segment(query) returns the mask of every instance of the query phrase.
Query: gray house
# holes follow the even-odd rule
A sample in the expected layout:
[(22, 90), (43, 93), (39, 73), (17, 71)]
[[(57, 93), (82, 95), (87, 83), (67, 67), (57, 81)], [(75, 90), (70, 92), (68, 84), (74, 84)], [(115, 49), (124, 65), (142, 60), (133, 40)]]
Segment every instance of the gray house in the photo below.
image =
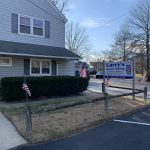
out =
[(75, 60), (81, 59), (79, 56), (65, 49), (65, 25), (67, 20), (63, 14), (59, 12), (57, 8), (47, 0), (0, 0), (0, 19), (1, 17), (0, 26), (0, 78), (8, 76), (21, 76), (25, 75), (34, 76), (59, 76), (64, 75), (75, 76)]

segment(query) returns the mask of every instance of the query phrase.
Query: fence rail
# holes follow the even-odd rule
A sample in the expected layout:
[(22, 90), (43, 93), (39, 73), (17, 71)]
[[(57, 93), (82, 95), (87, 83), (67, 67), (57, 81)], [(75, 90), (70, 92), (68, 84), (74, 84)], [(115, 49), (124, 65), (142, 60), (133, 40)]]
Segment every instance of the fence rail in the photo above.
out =
[[(134, 95), (135, 94), (145, 93), (144, 94), (144, 100), (147, 101), (147, 88), (146, 86), (143, 90), (141, 89), (135, 89)], [(108, 97), (110, 98), (115, 98), (124, 96), (128, 96), (133, 95), (133, 92), (129, 92), (131, 93), (125, 93), (116, 95), (112, 95)], [(115, 88), (129, 90), (134, 90), (131, 88), (124, 87), (114, 86), (110, 86), (111, 88)]]

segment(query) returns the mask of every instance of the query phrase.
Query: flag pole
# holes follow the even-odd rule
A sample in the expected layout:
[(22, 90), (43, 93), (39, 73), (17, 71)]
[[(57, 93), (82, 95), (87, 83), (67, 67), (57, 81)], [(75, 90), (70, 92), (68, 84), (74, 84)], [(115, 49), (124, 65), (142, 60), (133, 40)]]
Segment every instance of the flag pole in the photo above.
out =
[[(25, 110), (26, 118), (26, 129), (27, 133), (33, 132), (32, 131), (32, 115), (31, 117), (32, 114), (29, 102), (29, 99), (27, 91), (25, 91), (26, 93), (26, 106)], [(27, 84), (26, 78), (25, 74), (24, 77), (24, 82), (25, 80)]]
[[(26, 106), (29, 106), (29, 100), (27, 91), (25, 91), (26, 93)], [(24, 74), (24, 81), (26, 81), (27, 83), (26, 77)]]

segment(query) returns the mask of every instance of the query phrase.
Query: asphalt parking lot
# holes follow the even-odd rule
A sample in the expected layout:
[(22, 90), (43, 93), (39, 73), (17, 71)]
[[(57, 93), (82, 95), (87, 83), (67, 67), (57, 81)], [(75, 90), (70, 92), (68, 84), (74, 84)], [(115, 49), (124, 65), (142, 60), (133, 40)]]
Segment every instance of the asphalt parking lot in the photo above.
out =
[(67, 138), (52, 142), (49, 142), (40, 144), (21, 147), (16, 149), (17, 150), (149, 150), (150, 148), (150, 107), (139, 110), (139, 111), (136, 112), (116, 119), (99, 126), (93, 129), (91, 129), (83, 133)]

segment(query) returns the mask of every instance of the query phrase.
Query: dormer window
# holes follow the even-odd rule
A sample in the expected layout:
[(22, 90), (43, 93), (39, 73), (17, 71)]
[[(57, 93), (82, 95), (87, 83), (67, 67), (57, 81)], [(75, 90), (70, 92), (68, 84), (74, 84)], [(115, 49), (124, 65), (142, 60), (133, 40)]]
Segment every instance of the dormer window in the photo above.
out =
[(31, 22), (30, 18), (22, 16), (20, 16), (20, 33), (31, 34)]
[(33, 20), (33, 35), (43, 36), (44, 32), (43, 33), (44, 29), (44, 24), (42, 20), (34, 19)]

